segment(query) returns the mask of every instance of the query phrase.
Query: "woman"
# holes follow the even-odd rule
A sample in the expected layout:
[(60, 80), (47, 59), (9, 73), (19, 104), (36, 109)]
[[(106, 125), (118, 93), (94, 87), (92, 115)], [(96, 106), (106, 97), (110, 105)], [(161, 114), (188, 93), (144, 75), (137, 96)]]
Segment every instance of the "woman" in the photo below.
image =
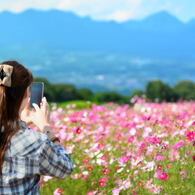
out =
[[(59, 178), (66, 178), (73, 170), (73, 163), (70, 157), (60, 144), (60, 140), (55, 136), (54, 131), (50, 130), (49, 117), (49, 107), (46, 99), (43, 98), (41, 105), (33, 104), (34, 108), (31, 112), (28, 109), (29, 103), (30, 89), (33, 79), (32, 73), (22, 65), (15, 61), (6, 61), (0, 64), (0, 174), (0, 195), (35, 195), (40, 194), (39, 189), (40, 175), (47, 175)], [(41, 132), (38, 132), (28, 128), (27, 123), (32, 123), (38, 127)]]

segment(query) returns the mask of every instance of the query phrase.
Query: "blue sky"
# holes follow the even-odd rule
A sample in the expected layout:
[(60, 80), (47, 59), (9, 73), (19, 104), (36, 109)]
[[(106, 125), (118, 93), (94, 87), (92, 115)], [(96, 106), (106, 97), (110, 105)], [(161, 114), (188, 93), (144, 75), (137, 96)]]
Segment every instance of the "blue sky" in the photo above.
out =
[(31, 8), (44, 9), (44, 10), (53, 8), (63, 10), (67, 10), (72, 11), (82, 16), (89, 16), (94, 19), (101, 20), (109, 20), (124, 21), (130, 19), (140, 19), (145, 17), (156, 12), (163, 10), (167, 10), (172, 14), (176, 16), (183, 21), (188, 21), (193, 18), (195, 18), (195, 0), (0, 0), (0, 11), (9, 10), (15, 12), (20, 12), (26, 9)]

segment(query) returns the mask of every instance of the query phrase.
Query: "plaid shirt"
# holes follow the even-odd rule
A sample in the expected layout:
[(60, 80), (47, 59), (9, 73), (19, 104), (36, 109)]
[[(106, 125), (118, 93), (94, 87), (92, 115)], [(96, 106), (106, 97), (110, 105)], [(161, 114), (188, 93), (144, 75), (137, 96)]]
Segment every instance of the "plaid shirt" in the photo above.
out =
[(5, 158), (3, 166), (2, 175), (0, 175), (0, 195), (40, 195), (39, 189), (40, 187), (39, 183), (40, 179), (40, 175), (46, 175), (58, 178), (64, 178), (68, 176), (73, 170), (73, 163), (71, 159), (67, 153), (61, 145), (54, 144), (50, 140), (46, 134), (37, 132), (27, 127), (24, 122), (20, 122), (20, 126), (22, 127), (17, 134), (13, 136), (7, 149), (5, 154)]

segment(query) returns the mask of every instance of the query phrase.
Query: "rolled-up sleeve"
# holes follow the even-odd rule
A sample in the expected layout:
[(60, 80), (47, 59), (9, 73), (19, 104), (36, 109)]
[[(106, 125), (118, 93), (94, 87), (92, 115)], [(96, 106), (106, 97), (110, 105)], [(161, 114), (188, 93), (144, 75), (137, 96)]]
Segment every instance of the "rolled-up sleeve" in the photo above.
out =
[(70, 156), (69, 156), (64, 148), (60, 145), (55, 145), (50, 139), (46, 139), (42, 146), (42, 149), (39, 155), (39, 161), (40, 175), (46, 175), (58, 178), (65, 178), (72, 173), (74, 165), (72, 160)]

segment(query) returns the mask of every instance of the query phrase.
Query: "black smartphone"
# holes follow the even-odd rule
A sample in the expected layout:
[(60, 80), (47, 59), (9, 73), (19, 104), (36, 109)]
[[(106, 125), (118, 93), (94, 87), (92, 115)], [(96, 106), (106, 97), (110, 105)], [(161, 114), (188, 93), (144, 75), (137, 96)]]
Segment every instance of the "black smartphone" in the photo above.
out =
[(32, 104), (35, 103), (39, 106), (41, 105), (39, 104), (43, 101), (42, 100), (44, 93), (44, 83), (42, 82), (33, 82), (31, 86), (30, 95), (30, 106), (29, 106), (31, 109), (34, 108)]

